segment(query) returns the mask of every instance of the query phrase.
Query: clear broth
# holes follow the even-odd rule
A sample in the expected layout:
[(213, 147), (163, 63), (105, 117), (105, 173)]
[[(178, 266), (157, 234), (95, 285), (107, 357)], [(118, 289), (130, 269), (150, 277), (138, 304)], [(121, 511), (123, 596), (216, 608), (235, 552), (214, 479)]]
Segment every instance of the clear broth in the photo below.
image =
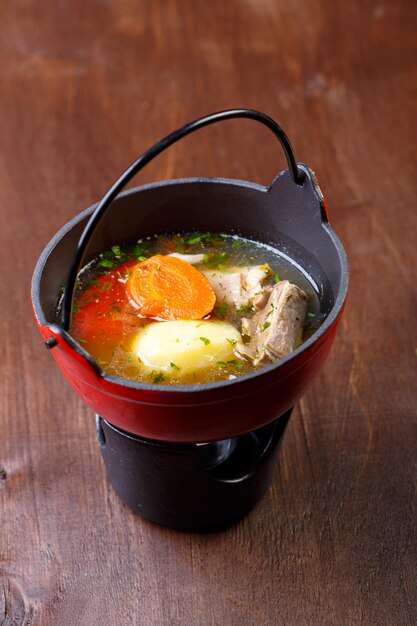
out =
[[(71, 334), (107, 373), (118, 377), (156, 384), (185, 384), (206, 383), (238, 377), (260, 369), (261, 365), (256, 366), (238, 356), (226, 362), (215, 363), (209, 369), (176, 376), (174, 371), (168, 378), (161, 372), (150, 372), (141, 366), (141, 362), (131, 348), (132, 337), (148, 324), (156, 321), (151, 318), (143, 318), (123, 294), (123, 285), (128, 277), (129, 267), (154, 255), (176, 252), (183, 254), (205, 254), (205, 262), (195, 265), (197, 269), (219, 271), (229, 268), (268, 264), (272, 270), (263, 285), (272, 285), (279, 280), (287, 279), (302, 289), (308, 296), (308, 312), (302, 338), (304, 342), (320, 326), (324, 319), (317, 291), (303, 270), (271, 246), (233, 235), (205, 233), (189, 233), (173, 234), (165, 233), (139, 240), (136, 244), (115, 246), (100, 255), (83, 268), (79, 275), (74, 300)], [(220, 320), (230, 323), (241, 333), (241, 321), (243, 317), (250, 318), (256, 311), (251, 307), (236, 307), (230, 306), (217, 306), (205, 319)]]

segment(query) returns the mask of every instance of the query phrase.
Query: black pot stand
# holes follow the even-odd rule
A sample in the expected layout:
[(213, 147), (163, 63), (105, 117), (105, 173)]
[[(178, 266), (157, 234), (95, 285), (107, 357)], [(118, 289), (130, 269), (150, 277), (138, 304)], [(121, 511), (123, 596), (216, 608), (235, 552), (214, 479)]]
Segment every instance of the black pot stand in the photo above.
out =
[(173, 527), (193, 529), (207, 529), (224, 526), (233, 523), (250, 511), (266, 492), (271, 484), (274, 474), (276, 455), (292, 410), (290, 408), (286, 413), (270, 424), (251, 432), (227, 440), (202, 444), (175, 444), (143, 439), (118, 429), (100, 417), (96, 417), (97, 437), (110, 482), (118, 495), (131, 509), (150, 521)]

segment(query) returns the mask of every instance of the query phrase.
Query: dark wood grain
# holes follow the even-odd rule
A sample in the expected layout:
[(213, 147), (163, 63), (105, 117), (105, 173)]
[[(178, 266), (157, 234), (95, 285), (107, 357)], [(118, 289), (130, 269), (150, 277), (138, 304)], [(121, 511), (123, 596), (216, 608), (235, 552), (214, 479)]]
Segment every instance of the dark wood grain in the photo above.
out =
[[(416, 3), (411, 0), (334, 2), (253, 0), (221, 2), (54, 0), (0, 3), (0, 171), (1, 355), (0, 400), (0, 625), (237, 625), (416, 625), (416, 529), (417, 353), (415, 101), (417, 84)], [(346, 246), (350, 258), (351, 284), (345, 316), (329, 363), (294, 412), (283, 444), (273, 487), (252, 514), (231, 529), (217, 534), (181, 533), (146, 523), (123, 506), (108, 485), (95, 440), (93, 416), (65, 383), (42, 344), (32, 317), (29, 294), (30, 275), (42, 247), (64, 222), (97, 199), (133, 158), (174, 127), (205, 112), (238, 105), (262, 109), (280, 121), (292, 139), (298, 158), (315, 169), (327, 197), (332, 223)], [(274, 140), (250, 121), (237, 121), (206, 130), (174, 147), (141, 175), (141, 181), (193, 175), (221, 175), (268, 183), (285, 164)]]

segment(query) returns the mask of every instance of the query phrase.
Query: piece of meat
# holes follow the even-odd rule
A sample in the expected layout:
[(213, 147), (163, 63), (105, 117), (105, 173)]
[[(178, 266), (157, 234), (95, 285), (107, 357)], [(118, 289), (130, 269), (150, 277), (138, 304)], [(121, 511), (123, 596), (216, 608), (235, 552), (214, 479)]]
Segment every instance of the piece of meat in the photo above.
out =
[(270, 267), (265, 263), (264, 265), (235, 268), (231, 268), (225, 271), (209, 270), (203, 270), (203, 272), (208, 279), (216, 295), (218, 306), (224, 303), (237, 305), (237, 307), (250, 305), (253, 299), (261, 292), (263, 283), (270, 274)]
[(229, 271), (203, 270), (203, 273), (207, 278), (216, 296), (216, 304), (219, 305), (226, 303), (230, 305), (234, 304), (238, 306), (242, 296), (241, 279), (241, 275), (239, 271)]
[(265, 287), (254, 297), (253, 302), (253, 307), (257, 310), (262, 310), (265, 306), (269, 298), (271, 292), (273, 288), (272, 286), (269, 286)]
[(307, 310), (308, 298), (304, 291), (285, 279), (276, 284), (271, 290), (259, 295), (255, 302), (257, 306), (263, 303), (263, 307), (250, 319), (242, 319), (242, 333), (249, 338), (249, 343), (238, 342), (235, 349), (237, 353), (251, 360), (255, 364), (266, 363), (288, 355), (298, 346), (301, 341)]
[(192, 265), (194, 265), (205, 262), (204, 261), (205, 254), (192, 254), (171, 253), (166, 256), (171, 256), (187, 262), (191, 264)]
[(250, 267), (242, 269), (242, 290), (243, 292), (241, 302), (242, 305), (247, 305), (251, 303), (256, 296), (260, 295), (262, 289), (262, 285), (271, 272), (270, 268), (268, 264)]

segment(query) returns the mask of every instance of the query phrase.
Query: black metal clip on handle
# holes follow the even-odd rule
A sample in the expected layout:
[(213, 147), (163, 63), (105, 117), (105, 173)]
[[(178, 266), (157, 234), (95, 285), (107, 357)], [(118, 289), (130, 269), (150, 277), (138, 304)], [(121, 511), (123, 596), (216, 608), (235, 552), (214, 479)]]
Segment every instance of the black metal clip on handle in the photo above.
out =
[(187, 135), (201, 128), (222, 120), (237, 118), (247, 118), (255, 120), (267, 126), (279, 140), (284, 151), (291, 176), (295, 184), (303, 185), (304, 173), (298, 168), (293, 149), (287, 136), (280, 126), (270, 117), (260, 112), (249, 109), (231, 109), (213, 113), (190, 122), (171, 133), (155, 144), (135, 160), (125, 171), (107, 192), (97, 206), (89, 220), (79, 240), (77, 247), (67, 278), (62, 305), (62, 314), (61, 325), (64, 330), (68, 331), (71, 320), (73, 293), (78, 273), (81, 267), (87, 245), (104, 213), (126, 184), (147, 164), (168, 147)]

